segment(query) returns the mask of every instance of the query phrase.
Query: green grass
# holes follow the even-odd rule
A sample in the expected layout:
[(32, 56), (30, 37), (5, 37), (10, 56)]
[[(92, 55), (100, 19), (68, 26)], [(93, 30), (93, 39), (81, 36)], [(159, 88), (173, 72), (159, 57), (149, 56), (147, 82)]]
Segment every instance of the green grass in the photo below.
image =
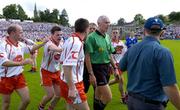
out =
[[(40, 78), (39, 71), (33, 74), (27, 72), (30, 68), (30, 66), (25, 66), (24, 69), (24, 74), (26, 78), (26, 82), (27, 81), (30, 93), (31, 101), (27, 109), (28, 110), (37, 110), (37, 107), (40, 101), (44, 94), (45, 94), (43, 89), (40, 85)], [(180, 81), (180, 75), (177, 73), (180, 73), (180, 50), (179, 45), (180, 47), (180, 41), (170, 40), (164, 40), (160, 42), (163, 43), (161, 44), (169, 48), (172, 53), (174, 57), (174, 63), (177, 77), (177, 81)], [(117, 85), (112, 85), (111, 88), (113, 96), (113, 98), (111, 102), (107, 105), (106, 110), (127, 110), (127, 109), (126, 105), (121, 104), (120, 101), (120, 94), (119, 94)], [(14, 92), (12, 95), (11, 99), (10, 110), (16, 110), (18, 107), (20, 100), (19, 96)], [(91, 108), (91, 110), (94, 110), (92, 109), (93, 97), (93, 90), (91, 87), (88, 93), (88, 102)], [(65, 101), (62, 99), (61, 99), (57, 106), (55, 110), (65, 110)], [(40, 66), (42, 55), (42, 50), (44, 49), (40, 49), (37, 61), (38, 63), (38, 69)], [(169, 103), (167, 109), (168, 110), (175, 110), (171, 103)], [(180, 82), (178, 82), (179, 88), (180, 86)], [(126, 80), (126, 74), (124, 74)], [(0, 101), (1, 102), (1, 96), (0, 98)], [(1, 103), (0, 106), (1, 108)]]

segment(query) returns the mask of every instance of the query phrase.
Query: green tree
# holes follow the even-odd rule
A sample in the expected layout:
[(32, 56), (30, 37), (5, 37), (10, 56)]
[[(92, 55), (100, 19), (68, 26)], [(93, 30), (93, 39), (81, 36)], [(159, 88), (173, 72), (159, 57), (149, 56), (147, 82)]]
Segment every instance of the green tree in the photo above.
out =
[(39, 14), (41, 22), (50, 22), (51, 20), (50, 21), (51, 18), (50, 11), (51, 10), (47, 9), (43, 11), (39, 11)]
[(23, 9), (20, 5), (12, 4), (8, 5), (7, 6), (3, 8), (3, 15), (4, 15), (6, 19), (20, 19), (22, 21), (28, 18), (28, 17)]
[(141, 14), (136, 14), (134, 18), (134, 20), (137, 26), (138, 25), (139, 27), (139, 25), (143, 25), (145, 21), (145, 20)]
[(170, 22), (180, 22), (180, 12), (172, 12), (168, 15)]
[(117, 23), (117, 25), (122, 26), (125, 24), (125, 19), (124, 18), (120, 18)]
[(165, 16), (161, 14), (156, 16), (157, 17), (163, 21), (165, 23), (169, 22), (168, 21), (168, 18)]
[(6, 19), (18, 19), (19, 17), (18, 18), (18, 13), (16, 4), (9, 4), (11, 5), (7, 5), (7, 6), (3, 8), (3, 17), (4, 15)]
[(65, 9), (63, 9), (60, 16), (60, 24), (64, 26), (69, 26), (69, 22), (68, 24), (69, 20), (68, 15)]
[(57, 23), (59, 23), (59, 18), (58, 20), (59, 15), (59, 11), (57, 9), (53, 9), (53, 10), (51, 13), (49, 9), (47, 9), (43, 11), (39, 11), (39, 13), (40, 21), (43, 22)]
[(28, 17), (23, 9), (20, 5), (17, 5), (18, 18), (22, 21), (27, 19)]
[(0, 14), (0, 19), (4, 18), (4, 16)]
[(55, 23), (59, 23), (59, 17), (58, 19), (59, 15), (59, 10), (55, 9), (54, 8), (51, 14), (51, 22)]

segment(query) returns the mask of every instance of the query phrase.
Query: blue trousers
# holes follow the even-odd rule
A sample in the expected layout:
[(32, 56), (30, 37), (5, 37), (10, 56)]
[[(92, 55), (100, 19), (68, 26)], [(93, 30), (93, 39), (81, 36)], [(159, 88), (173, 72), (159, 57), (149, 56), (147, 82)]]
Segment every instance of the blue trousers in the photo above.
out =
[(146, 103), (140, 100), (128, 95), (128, 99), (127, 103), (128, 107), (128, 110), (165, 110), (165, 107), (161, 104), (156, 105), (154, 104)]

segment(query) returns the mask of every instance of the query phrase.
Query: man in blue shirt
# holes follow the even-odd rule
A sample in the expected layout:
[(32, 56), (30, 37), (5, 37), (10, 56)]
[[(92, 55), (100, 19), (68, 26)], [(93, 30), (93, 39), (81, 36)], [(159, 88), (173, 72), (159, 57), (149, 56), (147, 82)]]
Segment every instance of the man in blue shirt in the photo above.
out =
[(134, 36), (134, 32), (132, 32), (129, 34), (131, 35), (126, 38), (126, 42), (125, 43), (128, 48), (132, 47), (132, 46), (138, 42), (138, 39)]
[(167, 102), (168, 98), (177, 109), (180, 110), (180, 93), (177, 85), (172, 55), (171, 54), (169, 50), (160, 45), (159, 38), (163, 31), (163, 22), (158, 18), (152, 17), (147, 20), (144, 26), (145, 37), (141, 42), (136, 45), (135, 45), (128, 50), (120, 62), (120, 67), (122, 71), (128, 71), (128, 82), (127, 86), (128, 94), (128, 109), (131, 110), (164, 110)]

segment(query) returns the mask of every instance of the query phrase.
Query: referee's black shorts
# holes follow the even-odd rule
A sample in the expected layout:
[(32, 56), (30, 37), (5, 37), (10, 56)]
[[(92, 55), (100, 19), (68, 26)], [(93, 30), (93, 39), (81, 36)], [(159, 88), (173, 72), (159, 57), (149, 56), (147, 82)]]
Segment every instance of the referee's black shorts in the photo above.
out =
[(109, 63), (107, 64), (92, 64), (93, 71), (96, 78), (97, 84), (97, 86), (103, 86), (107, 84), (108, 84), (110, 76), (109, 72), (110, 74), (110, 64)]
[(87, 93), (89, 89), (90, 85), (89, 78), (89, 74), (87, 69), (86, 64), (84, 64), (84, 68), (83, 77), (84, 89), (85, 93)]

